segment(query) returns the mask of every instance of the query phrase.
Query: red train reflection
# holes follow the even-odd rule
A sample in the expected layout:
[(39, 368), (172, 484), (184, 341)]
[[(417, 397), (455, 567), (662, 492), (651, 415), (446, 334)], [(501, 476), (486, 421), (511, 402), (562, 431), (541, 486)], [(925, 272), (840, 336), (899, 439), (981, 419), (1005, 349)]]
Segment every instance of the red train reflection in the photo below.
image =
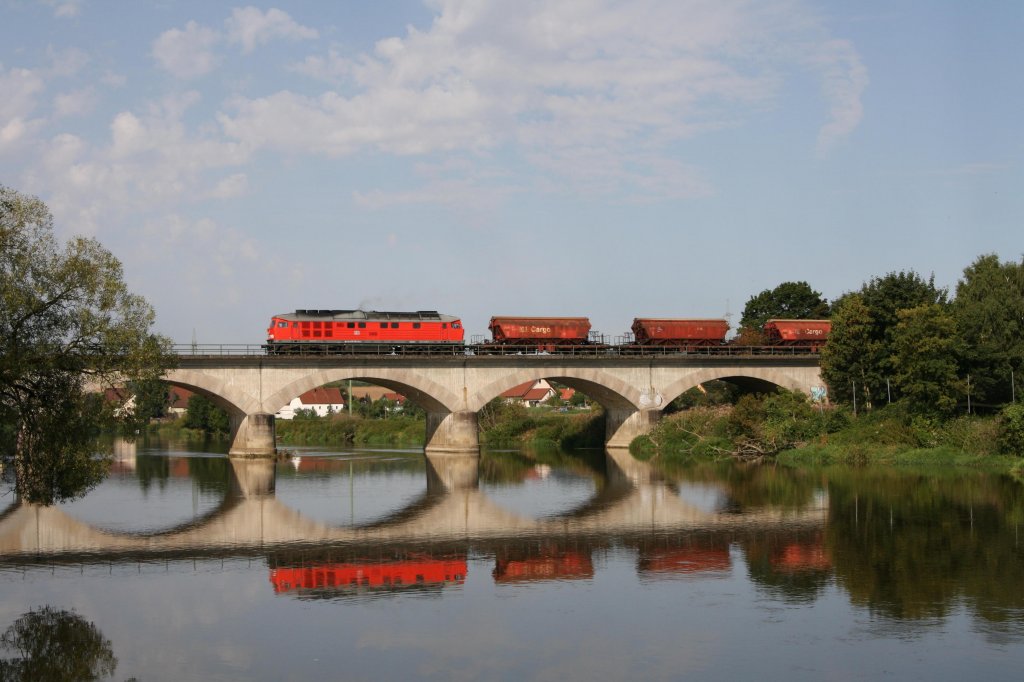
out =
[(669, 550), (653, 551), (641, 556), (638, 566), (638, 571), (642, 574), (690, 574), (706, 572), (726, 572), (732, 567), (728, 547), (712, 548), (689, 547)]
[(428, 585), (463, 584), (467, 571), (467, 562), (463, 560), (438, 560), (425, 558), (421, 559), (374, 563), (330, 563), (300, 567), (273, 568), (270, 572), (270, 579), (276, 594), (300, 590), (333, 589), (348, 589), (357, 590), (362, 588), (399, 590), (404, 588)]
[(519, 559), (497, 558), (493, 576), (496, 583), (508, 583), (565, 579), (581, 579), (592, 578), (594, 574), (593, 564), (589, 555), (576, 552), (565, 552), (552, 555)]

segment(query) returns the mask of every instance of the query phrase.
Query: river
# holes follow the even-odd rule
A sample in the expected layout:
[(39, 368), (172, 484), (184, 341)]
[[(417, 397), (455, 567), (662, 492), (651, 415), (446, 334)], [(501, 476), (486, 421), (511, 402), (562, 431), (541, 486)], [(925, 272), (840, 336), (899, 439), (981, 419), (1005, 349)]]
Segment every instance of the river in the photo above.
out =
[(80, 500), (48, 509), (19, 506), (7, 490), (0, 503), (0, 678), (71, 679), (86, 672), (112, 680), (729, 680), (1020, 679), (1024, 666), (1024, 487), (1010, 477), (965, 470), (847, 469), (802, 470), (708, 462), (661, 468), (618, 453), (486, 452), (478, 458), (427, 458), (415, 451), (299, 448), (291, 461), (228, 460), (220, 448), (157, 441), (117, 444), (115, 465), (106, 481)]

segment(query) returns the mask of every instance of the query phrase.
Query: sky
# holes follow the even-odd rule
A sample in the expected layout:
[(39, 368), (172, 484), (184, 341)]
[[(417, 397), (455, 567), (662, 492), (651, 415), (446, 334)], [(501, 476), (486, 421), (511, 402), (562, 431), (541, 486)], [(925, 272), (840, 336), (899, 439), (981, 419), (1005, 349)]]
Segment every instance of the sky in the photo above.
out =
[(913, 270), (953, 290), (964, 268), (983, 253), (1018, 262), (1024, 253), (1024, 2), (1007, 1), (867, 0), (857, 2), (801, 0), (476, 0), (284, 1), (255, 5), (202, 1), (0, 0), (0, 183), (43, 199), (52, 210), (59, 236), (92, 235), (121, 260), (129, 287), (155, 306), (157, 331), (181, 343), (261, 343), (271, 316), (299, 308), (429, 310), (461, 316), (469, 335), (485, 335), (491, 315), (588, 315), (595, 330), (614, 338), (628, 330), (634, 317), (729, 317), (735, 327), (748, 298), (786, 281), (805, 281), (830, 300), (890, 271)]

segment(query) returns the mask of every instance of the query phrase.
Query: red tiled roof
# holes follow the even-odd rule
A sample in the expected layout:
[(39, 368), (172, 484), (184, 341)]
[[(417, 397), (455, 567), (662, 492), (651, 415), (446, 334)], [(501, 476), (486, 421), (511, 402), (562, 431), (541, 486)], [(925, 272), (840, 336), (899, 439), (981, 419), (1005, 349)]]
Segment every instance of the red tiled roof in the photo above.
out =
[(324, 404), (344, 404), (344, 399), (340, 388), (336, 387), (320, 387), (303, 393), (300, 397), (300, 402), (305, 405)]
[(169, 388), (169, 398), (173, 398), (173, 400), (168, 407), (179, 409), (187, 409), (189, 400), (194, 394), (193, 392), (186, 389), (175, 386)]
[(522, 399), (532, 388), (536, 382), (534, 381), (529, 381), (516, 386), (500, 394), (502, 398), (518, 398)]
[(400, 404), (405, 402), (406, 398), (402, 395), (396, 392), (392, 392), (386, 393), (383, 397), (391, 401), (396, 402)]
[(543, 388), (529, 390), (525, 395), (521, 396), (524, 401), (540, 401), (546, 399), (549, 394), (549, 389)]
[(560, 396), (563, 401), (567, 401), (571, 399), (575, 393), (575, 389), (571, 388), (565, 388), (561, 390)]

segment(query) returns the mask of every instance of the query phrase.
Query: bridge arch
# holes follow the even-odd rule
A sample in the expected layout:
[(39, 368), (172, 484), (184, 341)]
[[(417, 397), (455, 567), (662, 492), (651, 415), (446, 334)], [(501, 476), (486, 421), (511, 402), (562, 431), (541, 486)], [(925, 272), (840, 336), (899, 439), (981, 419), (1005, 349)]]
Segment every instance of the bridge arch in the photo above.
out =
[(712, 380), (728, 381), (732, 379), (751, 380), (797, 392), (809, 394), (811, 388), (820, 378), (815, 367), (812, 378), (808, 373), (808, 368), (785, 369), (774, 367), (750, 367), (739, 370), (735, 367), (710, 367), (697, 370), (670, 383), (661, 390), (663, 406), (666, 406), (685, 392), (699, 385)]
[(428, 412), (451, 412), (458, 409), (458, 401), (452, 393), (439, 384), (407, 369), (375, 368), (371, 370), (351, 368), (328, 368), (313, 372), (292, 381), (279, 388), (262, 402), (268, 412), (277, 412), (294, 398), (308, 391), (333, 382), (351, 380), (364, 381), (391, 389), (422, 407)]
[(616, 376), (591, 368), (555, 367), (523, 367), (510, 372), (484, 385), (469, 397), (466, 409), (476, 412), (483, 408), (486, 404), (506, 391), (527, 382), (542, 379), (553, 380), (579, 390), (596, 401), (609, 410), (637, 410), (642, 401), (641, 391)]

